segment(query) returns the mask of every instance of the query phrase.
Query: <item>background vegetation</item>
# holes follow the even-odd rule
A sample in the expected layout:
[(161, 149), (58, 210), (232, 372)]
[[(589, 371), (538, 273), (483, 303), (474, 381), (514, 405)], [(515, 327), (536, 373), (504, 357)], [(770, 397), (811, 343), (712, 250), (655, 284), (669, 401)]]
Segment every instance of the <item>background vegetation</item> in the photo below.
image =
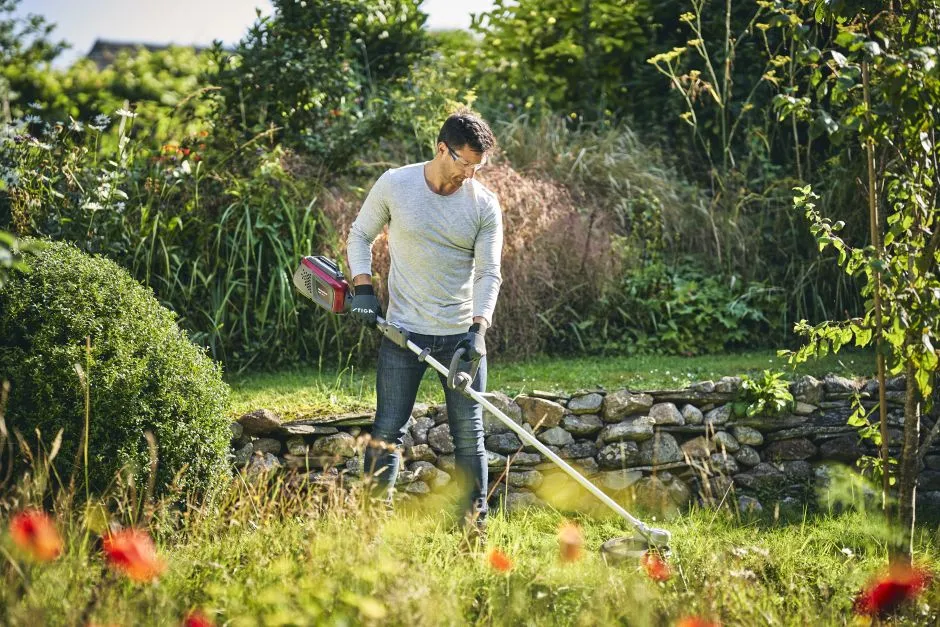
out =
[[(807, 14), (802, 4), (587, 2), (497, 3), (489, 13), (475, 17), (472, 33), (427, 33), (418, 3), (410, 1), (276, 3), (274, 15), (260, 19), (233, 51), (218, 46), (200, 55), (184, 48), (124, 55), (102, 71), (86, 60), (60, 71), (47, 66), (61, 48), (41, 17), (27, 23), (6, 17), (8, 45), (0, 92), (7, 121), (0, 142), (0, 230), (67, 241), (116, 260), (174, 311), (191, 337), (232, 372), (316, 362), (342, 366), (372, 359), (375, 337), (296, 300), (289, 278), (299, 256), (318, 252), (343, 259), (343, 237), (371, 183), (385, 168), (427, 158), (442, 117), (458, 106), (472, 106), (489, 118), (503, 146), (495, 166), (481, 177), (500, 194), (508, 225), (503, 288), (491, 350), (508, 358), (538, 354), (707, 353), (737, 348), (794, 344), (793, 323), (805, 318), (815, 323), (862, 307), (853, 277), (839, 273), (832, 257), (819, 253), (802, 214), (792, 208), (792, 186), (817, 181), (833, 213), (845, 212), (847, 229), (864, 228), (864, 219), (853, 217), (855, 147), (830, 141), (824, 124), (797, 115), (782, 125), (773, 99), (806, 77), (788, 52), (795, 45), (782, 28), (788, 12)], [(822, 19), (807, 37), (822, 42), (830, 29)]]

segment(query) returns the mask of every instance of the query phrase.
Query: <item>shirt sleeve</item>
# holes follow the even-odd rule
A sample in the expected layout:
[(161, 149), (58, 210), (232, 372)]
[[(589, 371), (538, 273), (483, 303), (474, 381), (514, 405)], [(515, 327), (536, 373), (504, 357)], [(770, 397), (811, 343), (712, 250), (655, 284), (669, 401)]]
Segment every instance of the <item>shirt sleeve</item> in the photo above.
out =
[(475, 241), (474, 260), (473, 317), (481, 316), (491, 325), (498, 295), (502, 280), (500, 267), (503, 238), (502, 216), (498, 201), (494, 196), (489, 211), (485, 213)]
[(376, 182), (368, 194), (355, 220), (351, 226), (347, 241), (347, 256), (350, 268), (351, 278), (361, 274), (372, 275), (372, 244), (390, 219), (388, 191), (389, 191), (389, 174), (387, 170)]

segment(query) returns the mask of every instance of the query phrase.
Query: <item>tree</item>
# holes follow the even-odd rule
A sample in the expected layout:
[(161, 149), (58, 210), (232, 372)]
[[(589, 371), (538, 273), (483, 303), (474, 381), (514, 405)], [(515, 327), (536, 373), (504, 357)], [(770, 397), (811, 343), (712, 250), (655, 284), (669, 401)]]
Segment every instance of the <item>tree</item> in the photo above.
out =
[(428, 39), (423, 27), (427, 15), (419, 10), (420, 0), (274, 0), (275, 14), (258, 20), (232, 54), (216, 43), (213, 53), (217, 67), (208, 77), (211, 84), (218, 86), (216, 116), (219, 128), (236, 128), (236, 141), (240, 143), (268, 134), (272, 140), (308, 154), (330, 167), (344, 166), (359, 145), (377, 131), (386, 120), (388, 94), (396, 82), (406, 75), (414, 61), (427, 49)]
[(823, 216), (813, 201), (818, 198), (809, 187), (800, 188), (795, 205), (804, 209), (820, 249), (833, 247), (845, 272), (861, 279), (866, 300), (864, 317), (809, 326), (805, 320), (796, 327), (808, 340), (805, 346), (791, 356), (797, 361), (838, 349), (854, 340), (859, 347), (875, 344), (879, 361), (881, 469), (887, 483), (890, 472), (884, 390), (884, 373), (907, 375), (903, 438), (896, 477), (899, 497), (898, 514), (907, 531), (905, 550), (910, 553), (917, 477), (927, 450), (940, 431), (940, 419), (936, 419), (929, 434), (922, 434), (922, 415), (932, 409), (938, 358), (936, 346), (940, 329), (940, 214), (937, 195), (940, 188), (940, 152), (937, 145), (938, 104), (940, 95), (940, 4), (935, 0), (909, 0), (870, 11), (843, 2), (819, 4), (814, 19), (836, 25), (835, 44), (824, 50), (816, 49), (800, 36), (804, 22), (792, 23), (794, 40), (800, 44), (799, 56), (811, 70), (807, 84), (778, 97), (777, 104), (782, 117), (793, 115), (822, 120), (828, 133), (864, 147), (868, 169), (866, 198), (870, 213), (871, 241), (867, 244), (849, 242), (840, 234), (845, 223)]
[(638, 54), (645, 43), (649, 11), (648, 2), (641, 0), (496, 0), (491, 11), (473, 17), (472, 28), (484, 37), (476, 67), (482, 92), (502, 103), (524, 108), (544, 106), (553, 111), (594, 120), (622, 112), (627, 98), (625, 85), (633, 66), (642, 61)]
[(49, 38), (55, 26), (49, 23), (41, 16), (30, 14), (24, 19), (14, 17), (13, 14), (20, 0), (0, 0), (0, 120), (10, 120), (14, 102), (20, 99), (22, 88), (34, 82), (36, 73), (45, 70), (47, 65), (68, 47), (64, 41), (55, 42)]

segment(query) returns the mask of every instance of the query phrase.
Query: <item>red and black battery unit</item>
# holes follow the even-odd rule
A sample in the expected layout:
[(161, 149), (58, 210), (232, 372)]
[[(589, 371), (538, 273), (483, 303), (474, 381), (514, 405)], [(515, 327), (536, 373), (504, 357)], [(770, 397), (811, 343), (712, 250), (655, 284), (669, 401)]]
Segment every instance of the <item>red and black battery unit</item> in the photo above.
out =
[(319, 306), (333, 313), (343, 313), (347, 307), (347, 294), (349, 294), (349, 286), (341, 270), (335, 262), (324, 256), (304, 256), (293, 277), (294, 284), (300, 293), (309, 298)]

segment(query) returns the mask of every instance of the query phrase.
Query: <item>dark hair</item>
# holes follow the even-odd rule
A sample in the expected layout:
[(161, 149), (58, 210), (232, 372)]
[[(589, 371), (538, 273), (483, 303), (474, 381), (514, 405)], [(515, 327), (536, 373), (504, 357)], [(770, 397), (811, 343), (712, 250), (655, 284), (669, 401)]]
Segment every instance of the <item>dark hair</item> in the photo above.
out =
[(449, 116), (442, 125), (437, 141), (443, 142), (455, 150), (468, 146), (473, 152), (484, 153), (491, 151), (496, 145), (496, 140), (488, 124), (482, 119), (467, 110), (462, 110)]

